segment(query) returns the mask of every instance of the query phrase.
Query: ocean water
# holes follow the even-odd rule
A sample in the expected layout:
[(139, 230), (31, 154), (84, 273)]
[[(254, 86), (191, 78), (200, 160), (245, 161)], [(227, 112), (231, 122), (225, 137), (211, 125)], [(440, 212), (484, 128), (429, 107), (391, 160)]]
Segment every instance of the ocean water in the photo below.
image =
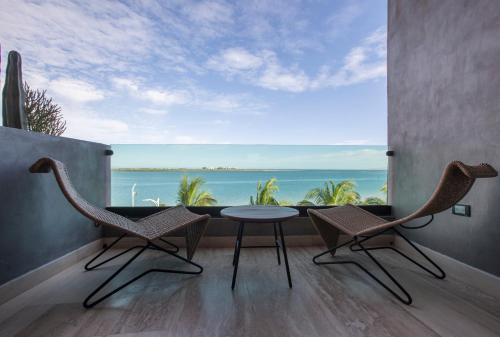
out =
[(325, 181), (332, 179), (336, 182), (344, 180), (352, 180), (357, 184), (356, 188), (363, 198), (370, 196), (386, 197), (380, 190), (387, 178), (387, 170), (303, 170), (243, 171), (200, 171), (187, 172), (175, 171), (150, 172), (138, 171), (112, 171), (112, 205), (117, 206), (131, 206), (131, 188), (136, 183), (136, 206), (152, 206), (150, 202), (141, 201), (149, 198), (153, 199), (160, 198), (160, 201), (168, 205), (174, 205), (176, 201), (176, 195), (180, 179), (184, 175), (191, 177), (202, 177), (205, 181), (204, 189), (211, 192), (217, 200), (219, 205), (239, 205), (248, 204), (250, 196), (256, 194), (256, 186), (258, 181), (264, 181), (272, 177), (276, 177), (279, 191), (276, 195), (278, 200), (284, 200), (295, 203), (303, 199), (305, 195), (310, 189), (322, 186)]
[[(322, 186), (329, 179), (339, 182), (343, 180), (351, 180), (355, 182), (357, 191), (364, 198), (372, 196), (386, 197), (380, 190), (387, 179), (387, 159), (385, 155), (386, 146), (300, 145), (124, 145), (112, 145), (114, 153), (112, 158), (111, 197), (113, 206), (132, 206), (131, 187), (136, 184), (135, 206), (150, 206), (154, 204), (142, 200), (160, 198), (160, 202), (170, 205), (176, 204), (176, 193), (182, 176), (201, 177), (205, 180), (204, 189), (212, 193), (220, 205), (248, 205), (250, 196), (256, 194), (257, 181), (265, 181), (272, 177), (276, 178), (279, 189), (276, 199), (296, 203), (301, 200), (310, 189)], [(186, 168), (190, 170), (146, 171), (136, 170), (132, 171), (120, 170), (126, 168), (170, 168)], [(213, 168), (217, 167), (234, 168), (237, 170), (196, 170), (203, 167)]]

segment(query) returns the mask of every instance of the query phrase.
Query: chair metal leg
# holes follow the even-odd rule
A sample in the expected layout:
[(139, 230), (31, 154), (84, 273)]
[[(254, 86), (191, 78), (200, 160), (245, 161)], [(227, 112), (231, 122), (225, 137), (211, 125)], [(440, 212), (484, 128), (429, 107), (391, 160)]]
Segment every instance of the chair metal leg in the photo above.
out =
[[(356, 236), (352, 239), (340, 245), (315, 256), (313, 259), (313, 262), (318, 265), (341, 264), (351, 264), (356, 266), (363, 271), (375, 281), (383, 287), (401, 302), (408, 305), (412, 304), (412, 299), (410, 295), (406, 290), (384, 267), (372, 254), (370, 254), (369, 250), (364, 247), (362, 243), (366, 238), (359, 240)], [(318, 262), (317, 260), (318, 258), (354, 241), (355, 245), (359, 246), (361, 249), (379, 268), (393, 283), (405, 296), (401, 296), (392, 289), (384, 282), (382, 281), (358, 262), (350, 260), (346, 261), (332, 261)]]
[(289, 266), (287, 255), (286, 246), (281, 222), (278, 223), (279, 229), (281, 242), (281, 246), (283, 250), (283, 252), (285, 263), (289, 288), (292, 288), (292, 284)]
[(312, 261), (316, 264), (325, 264), (317, 262), (317, 259), (329, 253), (335, 253), (336, 250), (354, 241), (354, 238), (343, 243), (325, 251), (313, 257)]
[(195, 267), (199, 270), (197, 271), (183, 271), (173, 270), (175, 271), (164, 269), (154, 269), (157, 271), (166, 271), (174, 273), (189, 274), (201, 274), (204, 270), (202, 266), (198, 264), (171, 251), (163, 248), (151, 242), (149, 242), (150, 247), (152, 246), (156, 248), (157, 249), (162, 251)]
[[(135, 249), (142, 248), (142, 245), (138, 245), (128, 248), (128, 249), (114, 255), (105, 260), (100, 262), (95, 265), (91, 266), (92, 263), (98, 259), (109, 250), (114, 246), (128, 234), (124, 233), (110, 244), (110, 245), (103, 249), (84, 266), (85, 270), (89, 271), (94, 269), (107, 263)], [(160, 238), (161, 241), (175, 248), (173, 252), (177, 253), (179, 251), (179, 247), (168, 241)]]
[(278, 265), (281, 265), (280, 256), (280, 247), (277, 235), (276, 223), (273, 223), (274, 235), (275, 242), (277, 255)]
[[(135, 254), (124, 264), (87, 296), (82, 305), (86, 308), (91, 308), (108, 298), (137, 280), (150, 273), (155, 272), (186, 274), (196, 275), (203, 273), (203, 268), (199, 265), (169, 250), (163, 248), (149, 241), (146, 245), (142, 246), (140, 250)], [(92, 301), (92, 298), (116, 277), (129, 265), (148, 248), (162, 251), (187, 263), (199, 269), (195, 271), (191, 271), (168, 269), (155, 268), (147, 270), (136, 276), (105, 294), (97, 299)]]
[(174, 248), (173, 252), (176, 253), (178, 253), (180, 249), (178, 246), (167, 240), (162, 238), (159, 238), (160, 242), (161, 240), (162, 242), (167, 244)]
[(391, 280), (405, 295), (406, 299), (402, 297), (374, 275), (367, 270), (362, 268), (365, 272), (381, 285), (388, 291), (404, 304), (410, 305), (412, 302), (412, 298), (406, 290), (383, 266), (368, 250), (366, 250), (364, 246), (360, 243), (358, 244), (369, 258), (388, 276)]
[[(408, 239), (397, 230), (398, 229), (393, 228), (394, 232), (402, 238), (414, 249), (422, 256), (431, 264), (437, 269), (438, 273), (431, 270), (417, 261), (407, 255), (398, 249), (392, 246), (383, 246), (369, 247), (365, 247), (365, 249), (370, 251), (377, 250), (389, 249), (397, 253), (423, 270), (435, 277), (439, 279), (443, 279), (446, 277), (446, 273), (429, 257), (424, 253)], [(351, 251), (358, 252), (363, 249), (358, 248), (354, 248), (359, 245), (355, 243), (350, 246)]]
[(84, 266), (85, 270), (89, 271), (94, 269), (127, 253), (131, 251), (135, 249), (143, 247), (141, 246), (135, 246), (128, 249), (117, 254), (116, 254), (109, 258), (93, 266), (90, 265), (114, 246), (122, 239), (128, 234), (124, 233), (119, 237), (115, 240), (108, 246), (102, 250), (94, 257)]
[(415, 245), (408, 239), (403, 235), (396, 229), (393, 230), (401, 237), (412, 247), (422, 256), (430, 263), (439, 271), (439, 274), (437, 274), (412, 259), (401, 252), (399, 250), (398, 253), (399, 253), (406, 258), (414, 263), (434, 276), (439, 279), (443, 279), (446, 277), (446, 273), (429, 257), (425, 254)]
[(109, 283), (117, 276), (131, 263), (140, 255), (142, 254), (148, 245), (144, 246), (124, 264), (116, 271), (87, 296), (82, 305), (86, 308), (90, 308), (101, 302), (127, 286), (142, 276), (142, 274), (124, 283), (120, 286), (109, 292), (96, 300), (92, 301), (91, 300), (94, 296), (96, 294)]

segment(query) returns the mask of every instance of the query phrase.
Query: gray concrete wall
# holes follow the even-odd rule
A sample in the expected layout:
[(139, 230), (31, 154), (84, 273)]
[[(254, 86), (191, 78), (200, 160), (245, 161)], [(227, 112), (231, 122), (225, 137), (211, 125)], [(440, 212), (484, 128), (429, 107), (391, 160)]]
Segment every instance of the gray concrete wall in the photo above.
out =
[(104, 153), (109, 146), (60, 137), (56, 137), (9, 128), (0, 127), (0, 281), (0, 285), (101, 237), (101, 229), (94, 227), (92, 223), (75, 211), (66, 200), (58, 187), (53, 174), (30, 174), (27, 168), (41, 156), (49, 156), (66, 163), (71, 177), (77, 189), (85, 198), (99, 206), (106, 206), (109, 202), (110, 167), (109, 158)]
[[(500, 0), (427, 0), (388, 0), (388, 147), (395, 150), (395, 156), (390, 159), (390, 198), (395, 216), (405, 215), (419, 207), (431, 194), (445, 165), (452, 160), (460, 160), (472, 164), (487, 162), (500, 170)], [(500, 178), (478, 180), (463, 202), (472, 205), (472, 218), (453, 216), (450, 210), (438, 215), (430, 227), (410, 233), (410, 238), (423, 245), (493, 274), (500, 275)]]

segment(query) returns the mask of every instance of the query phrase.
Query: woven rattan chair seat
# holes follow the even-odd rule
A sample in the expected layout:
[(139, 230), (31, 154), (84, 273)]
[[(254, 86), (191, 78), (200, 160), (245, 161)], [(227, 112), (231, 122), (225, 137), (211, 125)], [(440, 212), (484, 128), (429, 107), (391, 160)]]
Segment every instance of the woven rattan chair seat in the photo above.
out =
[(210, 216), (206, 215), (199, 215), (189, 211), (183, 206), (172, 207), (136, 221), (131, 220), (90, 203), (78, 193), (72, 183), (64, 163), (51, 158), (42, 158), (30, 167), (31, 173), (47, 173), (52, 170), (63, 193), (69, 202), (81, 213), (93, 221), (97, 224), (113, 227), (125, 232), (139, 237), (148, 241), (154, 240), (184, 228), (186, 228), (187, 254), (190, 260), (205, 229)]

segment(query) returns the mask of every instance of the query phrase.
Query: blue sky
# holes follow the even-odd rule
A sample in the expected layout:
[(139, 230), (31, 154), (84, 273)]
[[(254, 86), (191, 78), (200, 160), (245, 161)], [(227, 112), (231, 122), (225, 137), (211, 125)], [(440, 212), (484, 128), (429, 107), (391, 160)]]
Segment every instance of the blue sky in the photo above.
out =
[(234, 144), (226, 145), (160, 145), (119, 144), (112, 146), (114, 153), (111, 164), (113, 168), (175, 168), (228, 167), (242, 169), (310, 169), (387, 170), (386, 146), (352, 145), (337, 146), (333, 145), (320, 146), (316, 145), (238, 145)]
[[(24, 77), (33, 87), (43, 89), (61, 105), (68, 123), (66, 136), (107, 143), (228, 144), (386, 144), (386, 0), (231, 1), (152, 0), (134, 1), (0, 1), (0, 39), (3, 61), (10, 49), (18, 50), (23, 56)], [(6, 62), (2, 62), (2, 80)]]

